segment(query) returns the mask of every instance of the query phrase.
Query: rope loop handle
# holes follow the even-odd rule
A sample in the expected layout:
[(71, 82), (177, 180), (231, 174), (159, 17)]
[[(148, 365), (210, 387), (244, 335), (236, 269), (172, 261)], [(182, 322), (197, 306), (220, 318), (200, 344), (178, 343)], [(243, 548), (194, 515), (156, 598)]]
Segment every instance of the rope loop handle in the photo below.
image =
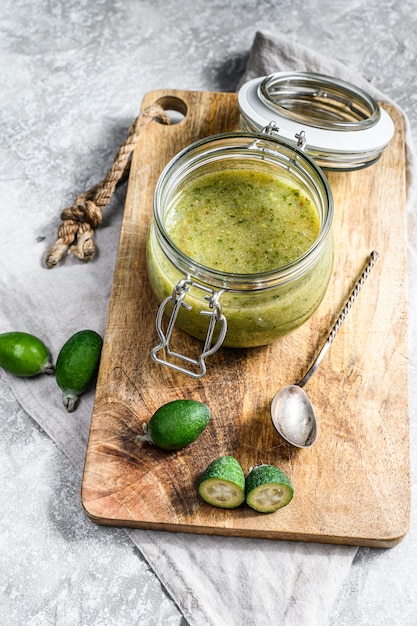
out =
[(129, 128), (127, 137), (117, 153), (112, 166), (106, 175), (105, 179), (86, 192), (79, 195), (74, 201), (72, 206), (63, 210), (60, 217), (62, 222), (58, 228), (56, 240), (46, 255), (45, 262), (48, 269), (55, 267), (63, 257), (65, 253), (73, 253), (78, 259), (88, 262), (93, 258), (95, 252), (94, 233), (101, 222), (103, 209), (108, 205), (118, 183), (127, 177), (130, 167), (129, 158), (138, 140), (142, 130), (149, 123), (154, 120), (164, 124), (170, 124), (170, 119), (168, 113), (156, 103), (143, 110)]

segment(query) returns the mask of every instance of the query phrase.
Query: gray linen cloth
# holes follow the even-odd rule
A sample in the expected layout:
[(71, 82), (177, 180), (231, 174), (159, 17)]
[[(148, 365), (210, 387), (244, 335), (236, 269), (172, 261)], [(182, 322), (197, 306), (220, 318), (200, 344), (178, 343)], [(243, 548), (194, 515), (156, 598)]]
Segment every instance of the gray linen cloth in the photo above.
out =
[[(125, 531), (147, 560), (191, 625), (271, 625), (324, 625), (343, 582), (348, 574), (356, 551), (355, 547), (192, 535), (136, 530)], [(106, 215), (96, 234), (98, 252), (94, 260), (86, 265), (70, 257), (54, 270), (46, 270), (43, 260), (47, 249), (54, 239), (60, 206), (45, 208), (40, 222), (33, 218), (34, 207), (43, 200), (33, 183), (31, 201), (16, 189), (15, 206), (9, 206), (8, 239), (4, 243), (0, 260), (0, 331), (25, 330), (42, 338), (56, 358), (63, 341), (72, 333), (87, 327), (104, 333), (121, 218), (107, 219)], [(69, 415), (64, 409), (54, 381), (49, 377), (21, 379), (10, 376), (10, 385), (23, 408), (49, 435), (70, 459), (81, 478), (93, 404), (93, 392), (84, 396), (76, 412)], [(290, 38), (264, 32), (256, 34), (243, 80), (281, 70), (308, 70), (337, 76), (358, 84), (380, 99), (384, 97), (354, 70), (304, 47)], [(414, 156), (409, 143), (409, 217), (414, 235)], [(96, 533), (103, 532), (98, 525)]]

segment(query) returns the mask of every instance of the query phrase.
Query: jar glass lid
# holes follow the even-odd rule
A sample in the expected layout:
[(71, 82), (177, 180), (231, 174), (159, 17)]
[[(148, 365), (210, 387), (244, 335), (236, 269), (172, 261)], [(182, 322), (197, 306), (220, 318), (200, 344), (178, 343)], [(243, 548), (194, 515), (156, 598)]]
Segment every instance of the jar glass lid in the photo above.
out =
[(304, 150), (322, 167), (328, 169), (356, 169), (370, 165), (378, 160), (394, 133), (394, 125), (389, 115), (371, 96), (361, 89), (340, 79), (320, 74), (305, 72), (279, 72), (269, 76), (256, 78), (244, 84), (239, 91), (238, 98), (241, 115), (241, 125), (246, 130), (257, 131), (268, 128), (290, 142), (300, 145), (300, 136), (305, 140)]

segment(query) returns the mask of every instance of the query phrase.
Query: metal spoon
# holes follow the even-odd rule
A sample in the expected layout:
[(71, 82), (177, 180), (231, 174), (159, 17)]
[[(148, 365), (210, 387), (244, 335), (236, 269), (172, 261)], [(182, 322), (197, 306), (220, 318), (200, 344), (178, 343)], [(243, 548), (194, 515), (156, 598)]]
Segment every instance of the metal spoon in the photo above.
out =
[(271, 412), (272, 422), (279, 435), (286, 441), (296, 447), (303, 448), (310, 447), (315, 443), (317, 436), (317, 422), (314, 410), (308, 397), (302, 388), (310, 378), (321, 362), (337, 333), (366, 279), (379, 256), (378, 252), (372, 251), (368, 262), (350, 295), (321, 350), (308, 371), (299, 383), (287, 386), (278, 392), (273, 399), (271, 406)]

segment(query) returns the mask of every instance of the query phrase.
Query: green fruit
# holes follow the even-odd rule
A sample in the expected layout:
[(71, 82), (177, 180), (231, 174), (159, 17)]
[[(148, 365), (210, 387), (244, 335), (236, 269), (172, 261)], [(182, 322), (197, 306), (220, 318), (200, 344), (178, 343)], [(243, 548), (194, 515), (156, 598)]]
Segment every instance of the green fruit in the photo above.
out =
[(289, 504), (293, 496), (294, 492), (293, 487), (289, 478), (282, 470), (273, 465), (262, 464), (252, 468), (246, 478), (246, 502), (250, 507), (259, 512), (269, 513), (277, 510)]
[(238, 461), (233, 456), (223, 456), (213, 461), (206, 469), (203, 474), (199, 483), (198, 491), (201, 498), (209, 504), (216, 507), (230, 509), (239, 506), (245, 499), (245, 480), (244, 473)]
[(68, 412), (72, 412), (76, 408), (80, 395), (88, 389), (93, 383), (97, 374), (100, 360), (102, 345), (102, 338), (95, 331), (89, 330), (84, 330), (76, 333), (68, 339), (61, 349), (57, 359), (55, 370), (55, 375), (57, 383), (63, 392), (63, 403)]
[(160, 448), (167, 450), (178, 450), (190, 444), (196, 440), (207, 426), (210, 418), (210, 410), (206, 404), (192, 400), (174, 400), (160, 407), (153, 415), (147, 425), (143, 425), (145, 431), (145, 435), (139, 435), (137, 440), (151, 443)]
[(50, 360), (50, 355), (48, 350), (42, 341), (33, 335), (23, 332), (17, 332), (0, 333), (0, 367), (9, 372), (17, 376), (24, 377), (31, 377), (43, 373), (52, 374), (54, 370), (53, 366)]

